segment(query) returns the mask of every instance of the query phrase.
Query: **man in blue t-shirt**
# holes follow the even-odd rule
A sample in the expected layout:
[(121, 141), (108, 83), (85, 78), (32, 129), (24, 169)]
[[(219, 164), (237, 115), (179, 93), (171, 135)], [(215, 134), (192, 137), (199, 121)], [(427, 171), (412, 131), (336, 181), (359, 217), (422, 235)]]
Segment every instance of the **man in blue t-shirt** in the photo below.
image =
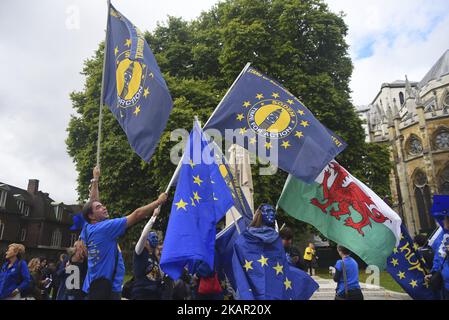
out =
[[(83, 209), (83, 216), (87, 223), (83, 228), (80, 236), (87, 248), (88, 256), (88, 270), (83, 286), (83, 291), (88, 294), (88, 299), (93, 300), (99, 299), (104, 300), (110, 299), (115, 300), (120, 300), (125, 271), (125, 267), (122, 255), (119, 247), (117, 241), (120, 236), (124, 235), (126, 229), (143, 220), (153, 213), (156, 208), (164, 203), (167, 199), (167, 194), (163, 193), (153, 202), (136, 210), (128, 216), (122, 218), (110, 219), (107, 209), (99, 200), (98, 181), (101, 173), (98, 166), (93, 169), (93, 179), (91, 180), (90, 199)], [(107, 290), (110, 283), (112, 286), (112, 290)]]
[(342, 246), (338, 245), (337, 250), (339, 254), (342, 259), (337, 261), (335, 268), (334, 281), (337, 282), (336, 295), (335, 300), (362, 300), (364, 299), (359, 283), (359, 271), (357, 262), (350, 256), (350, 251), (346, 248)]

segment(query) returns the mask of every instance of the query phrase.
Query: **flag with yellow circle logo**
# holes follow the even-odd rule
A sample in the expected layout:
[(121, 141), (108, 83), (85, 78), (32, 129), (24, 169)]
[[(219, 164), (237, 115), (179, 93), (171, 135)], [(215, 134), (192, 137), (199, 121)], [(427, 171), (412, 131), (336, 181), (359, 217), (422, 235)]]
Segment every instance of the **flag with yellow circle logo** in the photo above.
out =
[(104, 82), (104, 102), (109, 108), (125, 132), (129, 142), (136, 153), (145, 161), (149, 162), (166, 124), (173, 105), (172, 99), (167, 86), (153, 54), (140, 30), (110, 4), (108, 17), (107, 42)]
[[(272, 161), (280, 168), (305, 182), (312, 183), (326, 165), (345, 149), (346, 144), (343, 140), (320, 123), (314, 116), (297, 98), (275, 81), (269, 78), (253, 68), (248, 68), (237, 81), (207, 124), (204, 129), (216, 129), (220, 131), (224, 138), (240, 145), (249, 151), (257, 154), (259, 158)], [(230, 130), (234, 131), (235, 135), (230, 137)], [(278, 157), (273, 156), (274, 152)]]

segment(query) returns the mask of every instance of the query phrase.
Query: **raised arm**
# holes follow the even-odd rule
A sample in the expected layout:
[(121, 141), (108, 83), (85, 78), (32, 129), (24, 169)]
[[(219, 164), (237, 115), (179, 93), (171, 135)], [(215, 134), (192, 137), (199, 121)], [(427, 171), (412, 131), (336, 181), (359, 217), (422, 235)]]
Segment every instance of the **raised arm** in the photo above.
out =
[(160, 207), (157, 207), (154, 211), (152, 216), (151, 218), (145, 226), (137, 243), (135, 247), (135, 251), (137, 255), (141, 254), (145, 246), (145, 243), (153, 225), (157, 217), (160, 212)]
[(93, 170), (93, 178), (91, 181), (90, 193), (89, 198), (90, 201), (99, 201), (99, 191), (98, 187), (100, 174), (100, 170), (99, 166), (95, 166), (95, 167)]
[(125, 218), (127, 218), (127, 222), (126, 223), (127, 227), (130, 227), (141, 221), (146, 218), (151, 214), (152, 214), (155, 209), (167, 201), (167, 194), (163, 193), (159, 195), (158, 199), (147, 205), (139, 208), (137, 209), (132, 213)]

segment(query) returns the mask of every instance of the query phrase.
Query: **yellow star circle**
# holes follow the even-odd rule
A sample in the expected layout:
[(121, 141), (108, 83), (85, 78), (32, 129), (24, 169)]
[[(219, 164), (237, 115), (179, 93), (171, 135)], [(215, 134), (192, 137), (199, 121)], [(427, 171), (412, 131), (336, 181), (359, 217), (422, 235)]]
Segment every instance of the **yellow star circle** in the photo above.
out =
[(197, 176), (193, 176), (194, 180), (194, 183), (197, 184), (199, 185), (197, 186), (201, 186), (201, 184), (203, 181), (201, 180), (199, 175)]
[(283, 273), (283, 266), (279, 264), (279, 262), (276, 263), (278, 264), (274, 267), (272, 268), (276, 270), (276, 275), (280, 274), (278, 273)]
[(288, 289), (292, 289), (291, 285), (291, 281), (287, 280), (289, 279), (287, 277), (286, 280), (284, 282), (285, 287), (286, 291)]
[(247, 261), (245, 258), (245, 265), (243, 266), (246, 270), (248, 273), (248, 270), (253, 269), (252, 265), (253, 261)]
[(256, 261), (260, 262), (262, 268), (265, 264), (266, 265), (268, 266), (268, 262), (267, 264), (268, 258), (265, 258), (262, 254), (261, 259), (260, 259)]
[(181, 209), (181, 208), (185, 210), (186, 211), (187, 211), (186, 207), (188, 203), (183, 201), (182, 197), (179, 202), (175, 203), (176, 207), (177, 205), (177, 210)]

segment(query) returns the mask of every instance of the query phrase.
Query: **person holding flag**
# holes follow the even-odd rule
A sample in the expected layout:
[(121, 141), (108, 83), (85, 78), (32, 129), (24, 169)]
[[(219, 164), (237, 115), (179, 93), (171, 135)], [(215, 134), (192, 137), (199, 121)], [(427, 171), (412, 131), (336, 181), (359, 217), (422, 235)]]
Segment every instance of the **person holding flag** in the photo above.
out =
[(109, 219), (109, 214), (107, 208), (100, 201), (98, 185), (98, 181), (100, 176), (100, 169), (96, 166), (93, 171), (94, 177), (90, 192), (90, 200), (83, 206), (83, 218), (87, 222), (82, 229), (80, 237), (87, 248), (88, 258), (88, 270), (83, 286), (83, 291), (88, 294), (88, 300), (120, 300), (125, 271), (125, 267), (121, 251), (118, 245), (118, 238), (124, 234), (128, 228), (147, 218), (156, 208), (164, 203), (167, 199), (167, 194), (163, 193), (153, 202), (137, 209), (126, 217)]
[(274, 228), (276, 217), (276, 211), (271, 205), (263, 204), (258, 208), (250, 225), (235, 241), (232, 262), (233, 267), (238, 299), (243, 300), (308, 300), (318, 288), (318, 284), (306, 273), (289, 265), (282, 243), (281, 238)]

